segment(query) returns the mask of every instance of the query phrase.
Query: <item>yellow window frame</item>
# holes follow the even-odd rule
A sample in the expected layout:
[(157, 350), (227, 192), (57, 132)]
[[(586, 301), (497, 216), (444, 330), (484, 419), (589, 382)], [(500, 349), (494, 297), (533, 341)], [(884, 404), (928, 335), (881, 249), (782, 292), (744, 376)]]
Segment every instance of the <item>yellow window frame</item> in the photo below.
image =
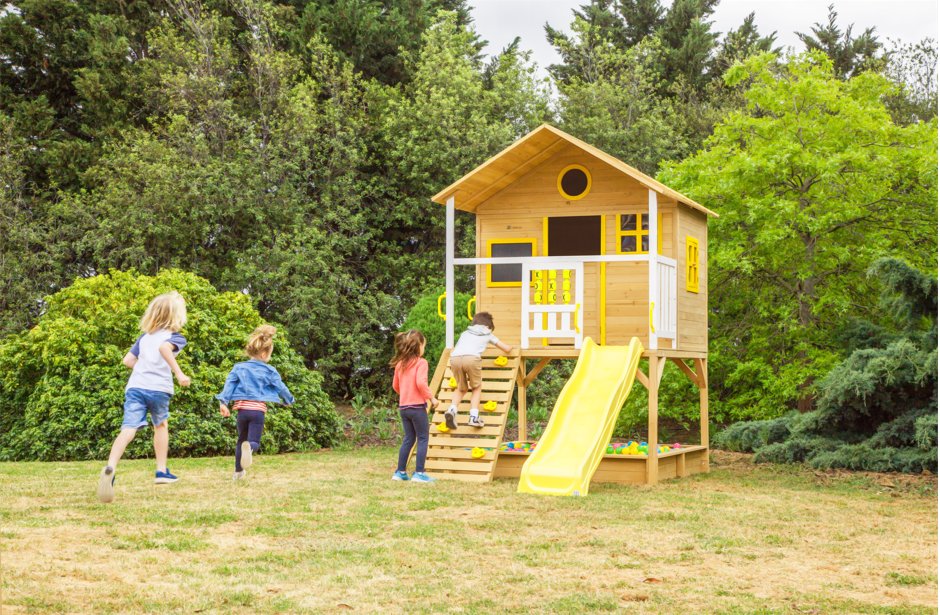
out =
[[(580, 164), (572, 164), (563, 168), (559, 173), (556, 181), (557, 185), (557, 189), (561, 196), (570, 201), (574, 201), (582, 199), (587, 196), (591, 189), (592, 185), (592, 177), (590, 171)], [(562, 179), (565, 173), (573, 169), (581, 170), (586, 175), (587, 181), (586, 189), (580, 195), (572, 196), (565, 193), (562, 187)]]
[[(532, 257), (537, 256), (537, 238), (516, 238), (512, 239), (487, 239), (487, 257), (492, 259), (492, 244), (518, 244), (527, 243), (531, 244)], [(522, 287), (521, 282), (492, 282), (492, 265), (487, 265), (487, 287)]]
[(687, 278), (686, 291), (694, 293), (699, 293), (699, 243), (697, 239), (690, 236), (686, 236), (686, 278)]
[[(641, 250), (643, 235), (648, 235), (650, 231), (641, 229), (642, 223), (642, 215), (648, 215), (648, 212), (631, 213), (625, 214), (617, 214), (616, 239), (616, 254), (621, 255), (631, 255), (648, 254), (648, 251)], [(663, 256), (663, 214), (658, 212), (657, 219), (657, 253)], [(622, 243), (621, 238), (625, 236), (632, 236), (636, 237), (636, 242), (637, 250), (632, 252), (622, 251)], [(636, 215), (636, 229), (632, 231), (626, 231), (622, 230), (622, 222), (621, 218), (626, 215)]]

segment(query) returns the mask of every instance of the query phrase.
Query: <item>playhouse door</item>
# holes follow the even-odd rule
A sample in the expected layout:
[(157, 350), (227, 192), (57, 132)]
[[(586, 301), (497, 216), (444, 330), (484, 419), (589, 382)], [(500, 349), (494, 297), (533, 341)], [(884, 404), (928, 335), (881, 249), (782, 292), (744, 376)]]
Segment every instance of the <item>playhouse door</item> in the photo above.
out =
[[(602, 254), (602, 215), (590, 215), (588, 216), (564, 216), (543, 218), (544, 235), (548, 257), (579, 256), (596, 256)], [(599, 263), (585, 263), (578, 281), (579, 291), (583, 292), (584, 300), (580, 306), (582, 336), (591, 336), (596, 342), (600, 343), (599, 312)], [(563, 338), (547, 338), (548, 345), (571, 345), (572, 340)]]

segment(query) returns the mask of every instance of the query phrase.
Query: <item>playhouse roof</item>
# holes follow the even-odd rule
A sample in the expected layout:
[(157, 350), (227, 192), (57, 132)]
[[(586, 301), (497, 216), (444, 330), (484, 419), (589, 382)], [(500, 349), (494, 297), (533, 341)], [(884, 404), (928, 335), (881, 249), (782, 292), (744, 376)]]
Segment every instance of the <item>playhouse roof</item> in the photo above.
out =
[(717, 217), (716, 213), (619, 160), (552, 126), (544, 123), (431, 198), (433, 202), (446, 205), (447, 199), (454, 196), (456, 209), (474, 212), (479, 205), (556, 154), (567, 145), (572, 144), (605, 163), (636, 180), (649, 189), (690, 206), (709, 215)]

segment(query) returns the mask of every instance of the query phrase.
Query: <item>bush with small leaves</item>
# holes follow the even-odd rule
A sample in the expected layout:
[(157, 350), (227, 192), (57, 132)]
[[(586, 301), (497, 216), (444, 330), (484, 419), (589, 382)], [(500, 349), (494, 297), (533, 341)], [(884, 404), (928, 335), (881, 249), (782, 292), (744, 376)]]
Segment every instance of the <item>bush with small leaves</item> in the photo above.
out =
[[(246, 294), (221, 293), (197, 275), (177, 270), (164, 270), (153, 277), (118, 271), (77, 281), (71, 286), (46, 299), (47, 310), (32, 330), (0, 340), (0, 372), (2, 376), (0, 427), (0, 460), (77, 460), (106, 458), (122, 423), (124, 391), (130, 373), (121, 360), (139, 334), (138, 323), (152, 297), (176, 289), (187, 301), (188, 323), (181, 332), (189, 342), (177, 358), (182, 370), (193, 379), (190, 387), (177, 386), (170, 404), (170, 455), (175, 457), (232, 454), (236, 436), (235, 418), (221, 418), (214, 395), (220, 391), (231, 365), (246, 358), (243, 349), (249, 335), (262, 320)], [(297, 400), (291, 407), (270, 405), (261, 450), (272, 453), (304, 450), (332, 445), (340, 434), (339, 419), (321, 386), (322, 376), (307, 369), (282, 332), (277, 334), (272, 362)], [(150, 437), (137, 437), (128, 448), (126, 456), (132, 458), (152, 455)]]

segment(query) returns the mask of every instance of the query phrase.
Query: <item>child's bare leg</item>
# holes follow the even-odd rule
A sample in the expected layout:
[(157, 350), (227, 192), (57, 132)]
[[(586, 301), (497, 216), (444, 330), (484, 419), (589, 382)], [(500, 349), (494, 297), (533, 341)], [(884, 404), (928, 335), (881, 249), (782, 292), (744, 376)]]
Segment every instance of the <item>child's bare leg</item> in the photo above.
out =
[(136, 428), (123, 428), (115, 440), (112, 447), (107, 465), (116, 470), (117, 464), (129, 444), (135, 437), (137, 430)]
[(459, 408), (459, 404), (461, 403), (464, 396), (468, 391), (468, 389), (459, 387), (456, 391), (453, 399), (451, 405)]
[(168, 441), (169, 441), (167, 421), (163, 421), (160, 425), (154, 427), (154, 437), (153, 442), (158, 472), (167, 472)]
[(481, 399), (482, 391), (482, 385), (474, 389), (473, 390), (471, 396), (471, 409), (479, 409), (479, 404)]

